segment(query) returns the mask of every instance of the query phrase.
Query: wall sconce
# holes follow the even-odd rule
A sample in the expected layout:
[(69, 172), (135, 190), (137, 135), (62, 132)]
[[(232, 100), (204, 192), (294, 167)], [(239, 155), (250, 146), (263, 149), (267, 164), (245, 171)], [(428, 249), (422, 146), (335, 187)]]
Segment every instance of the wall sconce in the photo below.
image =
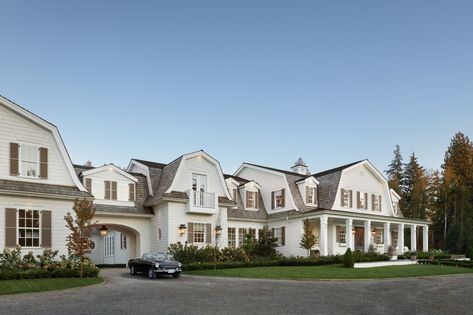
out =
[(101, 225), (103, 226), (99, 229), (99, 232), (102, 237), (106, 237), (108, 233), (108, 229), (105, 225)]
[(185, 233), (186, 235), (187, 228), (185, 224), (180, 224), (178, 228), (179, 235), (182, 237)]
[(216, 236), (220, 236), (222, 232), (222, 227), (219, 225), (217, 225), (215, 229), (216, 235)]
[(356, 230), (354, 227), (352, 230), (352, 235), (355, 235), (356, 231)]
[(372, 233), (373, 236), (376, 235), (376, 229), (374, 229), (373, 228)]

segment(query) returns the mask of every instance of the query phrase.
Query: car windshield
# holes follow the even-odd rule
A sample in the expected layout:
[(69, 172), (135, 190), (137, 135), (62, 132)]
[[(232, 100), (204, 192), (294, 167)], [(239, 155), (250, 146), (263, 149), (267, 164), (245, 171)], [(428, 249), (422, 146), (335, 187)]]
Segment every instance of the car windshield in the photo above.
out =
[(161, 252), (148, 252), (143, 255), (144, 257), (142, 258), (149, 260), (168, 260), (168, 258), (166, 254)]

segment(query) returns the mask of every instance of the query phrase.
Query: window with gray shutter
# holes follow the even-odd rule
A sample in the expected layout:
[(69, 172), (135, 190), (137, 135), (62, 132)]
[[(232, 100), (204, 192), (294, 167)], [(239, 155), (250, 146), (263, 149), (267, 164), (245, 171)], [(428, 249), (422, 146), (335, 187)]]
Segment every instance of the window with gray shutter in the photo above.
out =
[(40, 162), (39, 178), (43, 179), (47, 179), (48, 177), (48, 149), (46, 148), (39, 148)]
[(5, 209), (5, 246), (8, 247), (15, 247), (17, 244), (17, 209), (10, 208), (6, 208), (8, 209)]
[(134, 183), (130, 183), (129, 186), (129, 201), (135, 201), (135, 185)]
[(51, 211), (46, 210), (42, 210), (44, 211), (41, 211), (41, 247), (45, 247), (50, 248), (52, 245), (52, 215)]
[(212, 231), (210, 222), (209, 224), (208, 222), (205, 226), (206, 238), (205, 242), (207, 243), (205, 244), (210, 244), (211, 242), (211, 237)]
[(15, 143), (10, 143), (10, 175), (13, 176), (18, 176), (19, 174), (19, 144)]
[(112, 198), (110, 199), (114, 200), (117, 200), (117, 183), (116, 181), (112, 181), (111, 184), (111, 192)]
[(193, 236), (194, 232), (193, 234), (194, 229), (193, 228), (193, 224), (192, 222), (188, 222), (188, 237), (187, 239), (188, 243), (192, 244), (193, 242)]
[(106, 181), (104, 182), (105, 184), (104, 199), (110, 200), (111, 198), (111, 183), (110, 181)]
[(90, 178), (86, 178), (85, 181), (85, 186), (88, 192), (91, 193), (92, 193), (92, 179)]

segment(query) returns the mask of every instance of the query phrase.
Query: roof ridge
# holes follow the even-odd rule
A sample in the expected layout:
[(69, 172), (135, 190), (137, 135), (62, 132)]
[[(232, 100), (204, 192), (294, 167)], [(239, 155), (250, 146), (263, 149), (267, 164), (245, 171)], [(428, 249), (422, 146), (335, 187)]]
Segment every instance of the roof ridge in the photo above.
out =
[(326, 170), (315, 173), (312, 174), (307, 176), (308, 177), (312, 176), (317, 177), (323, 176), (328, 174), (342, 170), (367, 160), (368, 159), (364, 159), (362, 160), (361, 160), (343, 165)]

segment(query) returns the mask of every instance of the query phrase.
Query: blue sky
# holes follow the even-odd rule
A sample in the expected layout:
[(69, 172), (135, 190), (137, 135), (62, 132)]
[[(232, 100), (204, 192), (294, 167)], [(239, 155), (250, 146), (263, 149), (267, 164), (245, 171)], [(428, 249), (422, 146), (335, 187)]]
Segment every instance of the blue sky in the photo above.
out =
[(57, 125), (75, 163), (91, 160), (97, 165), (111, 162), (125, 167), (131, 157), (167, 162), (184, 153), (203, 149), (221, 161), (224, 172), (232, 172), (244, 161), (287, 169), (300, 155), (314, 172), (368, 157), (382, 171), (390, 161), (394, 145), (399, 144), (406, 158), (414, 150), (422, 163), (429, 168), (439, 168), (446, 149), (455, 132), (462, 131), (473, 138), (473, 1), (276, 1), (267, 1), (0, 1), (0, 93)]

